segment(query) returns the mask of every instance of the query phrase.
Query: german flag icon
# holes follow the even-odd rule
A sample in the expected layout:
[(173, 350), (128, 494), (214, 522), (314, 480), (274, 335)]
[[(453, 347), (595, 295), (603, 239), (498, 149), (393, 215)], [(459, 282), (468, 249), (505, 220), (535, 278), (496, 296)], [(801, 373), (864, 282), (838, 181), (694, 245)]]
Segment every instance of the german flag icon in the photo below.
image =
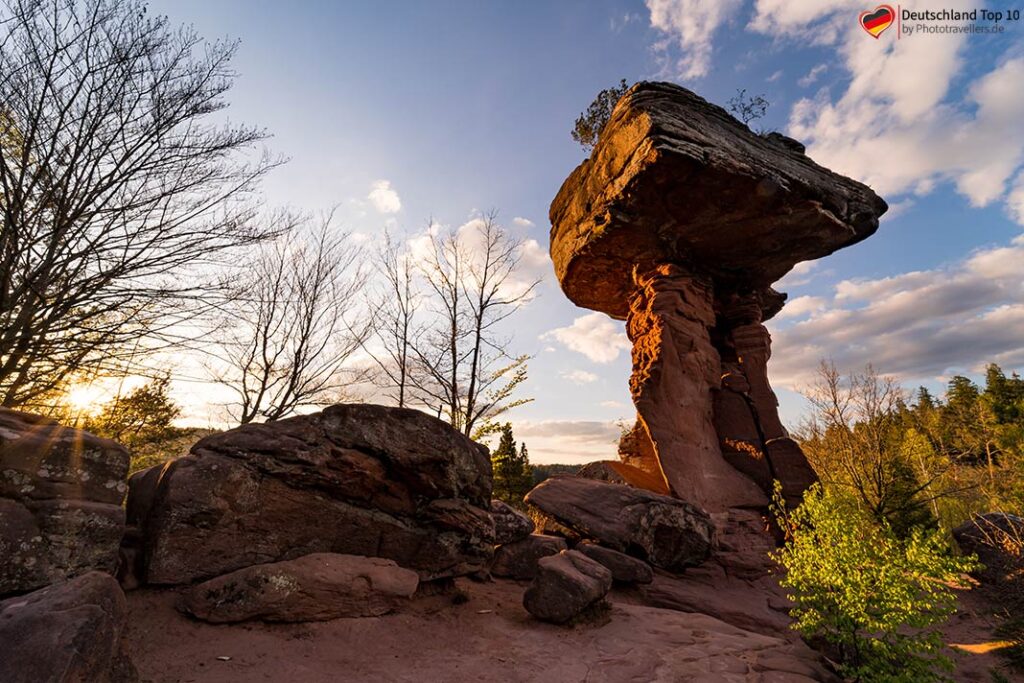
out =
[(887, 5), (881, 5), (873, 10), (862, 12), (859, 16), (859, 21), (863, 29), (877, 39), (888, 28), (892, 25), (895, 19), (895, 12), (891, 6)]

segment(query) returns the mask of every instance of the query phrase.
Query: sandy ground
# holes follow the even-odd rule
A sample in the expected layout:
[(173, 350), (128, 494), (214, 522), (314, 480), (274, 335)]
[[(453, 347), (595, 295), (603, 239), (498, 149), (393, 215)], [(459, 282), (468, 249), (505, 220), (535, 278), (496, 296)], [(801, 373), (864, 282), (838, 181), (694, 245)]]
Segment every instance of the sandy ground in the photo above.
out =
[[(464, 604), (454, 604), (450, 594), (416, 598), (403, 612), (378, 618), (346, 619), (306, 624), (263, 624), (211, 625), (186, 618), (174, 610), (175, 591), (143, 589), (129, 593), (130, 616), (129, 645), (143, 681), (221, 683), (259, 681), (317, 682), (336, 681), (458, 683), (462, 681), (632, 683), (694, 681), (700, 683), (743, 681), (766, 683), (801, 683), (826, 677), (813, 663), (813, 655), (802, 644), (739, 629), (706, 615), (642, 606), (636, 592), (612, 594), (612, 610), (594, 622), (569, 628), (543, 624), (531, 619), (519, 602), (525, 585), (510, 581), (478, 583), (460, 580), (459, 589), (470, 598)], [(990, 668), (999, 662), (992, 654), (962, 654), (956, 680), (991, 682)], [(952, 642), (984, 642), (988, 636), (984, 623), (975, 617), (963, 617), (951, 623)]]

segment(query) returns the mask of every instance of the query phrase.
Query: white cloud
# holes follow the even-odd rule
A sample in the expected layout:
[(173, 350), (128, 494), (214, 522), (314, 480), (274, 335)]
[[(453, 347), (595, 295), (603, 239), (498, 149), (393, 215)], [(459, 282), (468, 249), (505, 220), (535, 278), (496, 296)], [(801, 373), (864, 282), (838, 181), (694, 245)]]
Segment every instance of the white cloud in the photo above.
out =
[(531, 461), (537, 463), (559, 463), (578, 464), (601, 459), (617, 459), (617, 444), (620, 433), (618, 425), (612, 421), (571, 421), (550, 420), (546, 421), (512, 421), (514, 433), (517, 439), (527, 443)]
[(609, 400), (607, 401), (603, 401), (598, 404), (602, 407), (612, 409), (625, 409), (630, 407), (626, 404), (619, 401)]
[(768, 77), (767, 80), (769, 82), (775, 82), (779, 80), (784, 74), (783, 70), (777, 70)]
[(798, 79), (798, 84), (802, 87), (808, 87), (817, 81), (821, 74), (828, 70), (828, 64), (819, 64), (811, 69), (806, 75)]
[(673, 42), (682, 53), (673, 66), (676, 74), (681, 80), (690, 80), (706, 76), (710, 67), (715, 32), (723, 24), (729, 21), (742, 5), (744, 0), (646, 0), (646, 5), (650, 13), (650, 25), (669, 36), (655, 47), (667, 55)]
[[(788, 133), (806, 142), (809, 155), (823, 165), (866, 182), (882, 195), (929, 194), (940, 182), (949, 182), (976, 207), (1007, 198), (1008, 183), (1024, 162), (1024, 137), (1007, 133), (1018, 129), (1024, 113), (1024, 60), (1010, 51), (992, 71), (975, 77), (962, 97), (950, 97), (952, 88), (963, 72), (969, 38), (962, 34), (918, 35), (895, 41), (895, 36), (876, 41), (865, 34), (854, 19), (859, 4), (838, 0), (822, 0), (812, 3), (794, 3), (781, 0), (758, 0), (750, 29), (781, 38), (836, 46), (843, 67), (851, 76), (847, 87), (836, 97), (826, 89), (795, 103), (790, 116)], [(979, 0), (951, 0), (944, 5), (952, 9), (974, 9)]]
[(798, 318), (822, 310), (826, 304), (826, 300), (820, 297), (810, 296), (801, 296), (788, 301), (782, 310), (775, 316), (775, 320), (793, 318)]
[(1024, 225), (1024, 171), (1021, 171), (1017, 176), (1015, 183), (1007, 198), (1007, 211), (1009, 216), (1019, 224)]
[(578, 370), (566, 371), (560, 372), (560, 376), (565, 379), (578, 385), (582, 385), (594, 383), (598, 380), (598, 375), (588, 371), (576, 369)]
[(398, 192), (391, 187), (391, 181), (381, 179), (373, 182), (367, 198), (373, 205), (378, 212), (385, 214), (392, 214), (401, 211), (401, 202)]
[(526, 218), (520, 217), (514, 217), (512, 223), (520, 227), (527, 228), (533, 227), (535, 225), (534, 222)]
[(569, 349), (582, 354), (595, 363), (605, 364), (616, 360), (622, 351), (629, 352), (632, 346), (623, 331), (623, 324), (612, 320), (602, 313), (594, 312), (575, 319), (570, 326), (554, 329), (541, 335), (540, 340), (556, 340)]
[(953, 372), (976, 371), (989, 361), (1013, 368), (1024, 366), (1024, 285), (1019, 272), (1024, 259), (1024, 235), (1007, 246), (979, 250), (958, 263), (946, 267), (869, 280), (846, 280), (835, 285), (831, 303), (815, 308), (806, 320), (787, 326), (769, 322), (774, 339), (770, 373), (778, 385), (796, 389), (809, 383), (819, 359), (832, 358), (840, 368), (851, 370), (871, 364), (881, 373), (896, 375), (907, 381), (934, 378)]
[[(553, 270), (548, 250), (535, 239), (524, 239), (519, 242), (518, 264), (514, 272), (504, 280), (500, 286), (503, 294), (509, 297), (518, 297), (527, 291), (535, 282), (544, 280), (553, 276)], [(485, 248), (485, 237), (481, 229), (484, 225), (484, 218), (476, 217), (467, 221), (455, 229), (467, 261), (473, 267), (480, 267)], [(450, 230), (449, 227), (435, 221), (430, 223), (424, 230), (409, 237), (406, 244), (410, 258), (417, 262), (422, 262), (432, 257), (432, 238)]]

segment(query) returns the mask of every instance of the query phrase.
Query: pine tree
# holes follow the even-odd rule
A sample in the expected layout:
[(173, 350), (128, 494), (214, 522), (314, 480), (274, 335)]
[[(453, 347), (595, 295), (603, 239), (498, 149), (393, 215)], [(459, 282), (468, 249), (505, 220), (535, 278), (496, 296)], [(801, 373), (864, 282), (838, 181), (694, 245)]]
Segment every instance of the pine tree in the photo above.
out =
[(516, 443), (510, 422), (500, 426), (500, 437), (498, 445), (491, 456), (493, 475), (493, 498), (521, 507), (523, 497), (532, 487), (532, 469), (529, 464), (528, 454), (525, 443), (521, 444), (517, 453)]

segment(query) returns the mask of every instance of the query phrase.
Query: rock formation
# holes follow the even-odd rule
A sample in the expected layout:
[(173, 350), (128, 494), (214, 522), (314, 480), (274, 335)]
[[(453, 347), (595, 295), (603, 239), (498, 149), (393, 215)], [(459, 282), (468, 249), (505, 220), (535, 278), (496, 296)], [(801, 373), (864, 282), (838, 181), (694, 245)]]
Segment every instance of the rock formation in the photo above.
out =
[(315, 553), (292, 560), (247, 567), (193, 586), (183, 596), (179, 608), (195, 617), (213, 623), (230, 623), (253, 619), (277, 622), (299, 622), (320, 621), (344, 617), (380, 616), (407, 602), (416, 591), (419, 582), (417, 574), (387, 559), (328, 553)]
[(777, 134), (759, 136), (719, 108), (677, 85), (641, 82), (619, 101), (591, 156), (568, 177), (551, 205), (551, 256), (563, 290), (574, 303), (625, 320), (634, 351), (630, 387), (638, 415), (637, 426), (624, 440), (619, 454), (625, 464), (660, 477), (673, 494), (715, 513), (736, 507), (763, 508), (771, 492), (771, 480), (779, 480), (787, 497), (795, 501), (815, 477), (799, 448), (782, 427), (767, 373), (771, 339), (763, 323), (780, 310), (786, 297), (770, 287), (798, 262), (819, 258), (873, 235), (887, 205), (867, 187), (814, 164), (796, 141)]
[(64, 427), (47, 418), (0, 408), (0, 579), (0, 595), (27, 591), (93, 570), (113, 572), (117, 562), (118, 548), (124, 528), (124, 511), (121, 505), (125, 495), (130, 454), (120, 445), (78, 429)]
[(256, 564), (292, 559), (318, 551), (387, 558), (418, 572), (421, 579), (428, 580), (481, 571), (489, 565), (495, 527), (490, 513), (491, 475), (487, 451), (445, 423), (418, 411), (371, 405), (334, 405), (321, 412), (265, 424), (251, 424), (202, 439), (189, 454), (160, 468), (139, 473), (130, 481), (129, 520), (140, 527), (143, 542), (142, 573), (148, 584), (180, 584), (206, 579)]

